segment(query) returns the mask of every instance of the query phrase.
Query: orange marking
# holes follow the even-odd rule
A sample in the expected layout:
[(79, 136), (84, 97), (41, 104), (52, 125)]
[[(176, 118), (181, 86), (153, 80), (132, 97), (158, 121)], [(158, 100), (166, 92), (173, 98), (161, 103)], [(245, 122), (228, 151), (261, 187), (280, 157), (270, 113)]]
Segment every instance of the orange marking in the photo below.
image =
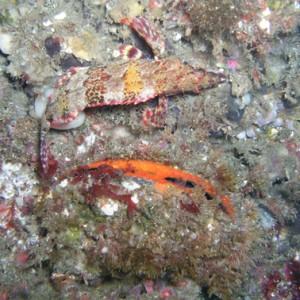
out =
[(123, 78), (124, 82), (124, 94), (126, 98), (131, 99), (137, 98), (141, 93), (143, 90), (144, 85), (140, 73), (136, 68), (137, 63), (136, 62), (132, 62), (129, 66)]

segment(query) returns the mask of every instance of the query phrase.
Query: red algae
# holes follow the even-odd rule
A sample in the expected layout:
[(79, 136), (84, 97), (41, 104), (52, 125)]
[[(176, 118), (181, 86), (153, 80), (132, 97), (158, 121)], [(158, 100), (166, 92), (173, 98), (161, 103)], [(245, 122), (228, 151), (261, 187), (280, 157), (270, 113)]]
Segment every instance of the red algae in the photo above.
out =
[(132, 200), (130, 194), (123, 194), (119, 186), (112, 183), (112, 180), (116, 179), (120, 177), (121, 173), (120, 171), (116, 170), (110, 166), (105, 164), (97, 168), (78, 168), (69, 174), (72, 176), (71, 184), (75, 185), (81, 182), (86, 183), (92, 179), (92, 184), (82, 187), (81, 191), (89, 205), (94, 205), (97, 198), (104, 196), (125, 203), (127, 206), (129, 216), (137, 209), (136, 204)]
[(262, 284), (262, 288), (264, 296), (266, 300), (270, 300), (274, 298), (279, 299), (289, 299), (296, 300), (300, 298), (300, 261), (294, 260), (284, 264), (283, 268), (271, 272), (264, 277)]
[(190, 213), (198, 215), (200, 212), (200, 210), (198, 206), (194, 202), (188, 203), (186, 203), (182, 201), (180, 201), (180, 207), (181, 209)]

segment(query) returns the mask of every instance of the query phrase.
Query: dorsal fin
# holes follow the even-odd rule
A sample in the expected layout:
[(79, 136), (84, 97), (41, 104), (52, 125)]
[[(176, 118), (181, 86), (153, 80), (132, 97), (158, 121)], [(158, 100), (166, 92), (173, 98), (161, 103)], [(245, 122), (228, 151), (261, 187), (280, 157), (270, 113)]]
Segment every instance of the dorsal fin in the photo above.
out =
[(133, 18), (127, 17), (123, 19), (122, 19), (120, 23), (125, 24), (129, 26), (137, 32), (140, 36), (144, 38), (147, 43), (151, 48), (156, 58), (158, 58), (164, 54), (165, 50), (165, 42), (158, 32), (147, 19), (146, 19), (142, 17)]

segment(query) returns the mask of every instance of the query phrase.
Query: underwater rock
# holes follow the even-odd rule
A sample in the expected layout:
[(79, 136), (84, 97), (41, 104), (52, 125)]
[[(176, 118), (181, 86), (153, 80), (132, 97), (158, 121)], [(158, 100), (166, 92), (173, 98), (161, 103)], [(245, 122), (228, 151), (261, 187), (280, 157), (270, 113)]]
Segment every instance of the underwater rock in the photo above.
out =
[[(120, 161), (105, 161), (80, 167), (62, 176), (59, 183), (54, 185), (51, 194), (52, 200), (48, 199), (40, 209), (40, 217), (43, 221), (47, 210), (47, 217), (43, 225), (49, 232), (56, 231), (57, 243), (69, 246), (70, 260), (64, 271), (69, 274), (80, 271), (88, 274), (92, 269), (103, 278), (107, 276), (119, 277), (130, 276), (156, 280), (165, 277), (171, 278), (174, 282), (182, 280), (182, 275), (204, 285), (209, 287), (209, 293), (217, 295), (225, 299), (231, 299), (233, 290), (238, 289), (246, 274), (251, 268), (251, 259), (247, 256), (260, 234), (260, 229), (252, 223), (253, 208), (244, 207), (234, 221), (226, 211), (229, 199), (221, 201), (222, 196), (214, 193), (208, 181), (204, 181), (202, 187), (191, 181), (199, 177), (175, 169), (168, 175), (162, 175), (172, 167), (159, 165), (165, 169), (159, 173), (156, 169), (145, 171), (144, 166), (153, 167), (160, 164), (141, 162), (141, 171), (135, 161), (131, 167), (130, 162)], [(72, 267), (73, 253), (80, 251), (87, 263), (77, 271)], [(68, 210), (63, 219), (47, 206), (56, 203), (59, 199), (63, 204), (62, 210)], [(70, 230), (77, 232), (75, 240), (70, 239)], [(185, 174), (192, 179), (177, 178), (179, 174)], [(120, 169), (114, 166), (126, 164)], [(54, 250), (59, 255), (60, 249)]]

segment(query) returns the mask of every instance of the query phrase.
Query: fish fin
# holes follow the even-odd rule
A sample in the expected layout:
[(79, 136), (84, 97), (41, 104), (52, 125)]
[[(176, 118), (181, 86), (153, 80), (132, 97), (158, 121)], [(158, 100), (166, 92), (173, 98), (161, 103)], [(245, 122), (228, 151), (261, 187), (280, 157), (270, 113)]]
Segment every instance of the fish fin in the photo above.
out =
[(140, 50), (134, 46), (130, 45), (124, 45), (126, 44), (119, 46), (119, 51), (122, 59), (126, 60), (141, 59), (145, 58), (146, 57), (144, 53)]
[(144, 112), (142, 116), (142, 120), (147, 127), (153, 126), (151, 127), (161, 127), (163, 126), (164, 116), (168, 108), (168, 97), (164, 96), (163, 97), (159, 97), (158, 106), (153, 109), (151, 109), (147, 108)]
[(165, 41), (160, 35), (158, 32), (148, 20), (142, 17), (138, 17), (134, 18), (127, 17), (122, 19), (120, 23), (123, 24), (130, 26), (133, 29), (143, 38), (144, 38), (147, 44), (149, 45), (153, 52), (156, 57), (160, 57), (165, 51)]

